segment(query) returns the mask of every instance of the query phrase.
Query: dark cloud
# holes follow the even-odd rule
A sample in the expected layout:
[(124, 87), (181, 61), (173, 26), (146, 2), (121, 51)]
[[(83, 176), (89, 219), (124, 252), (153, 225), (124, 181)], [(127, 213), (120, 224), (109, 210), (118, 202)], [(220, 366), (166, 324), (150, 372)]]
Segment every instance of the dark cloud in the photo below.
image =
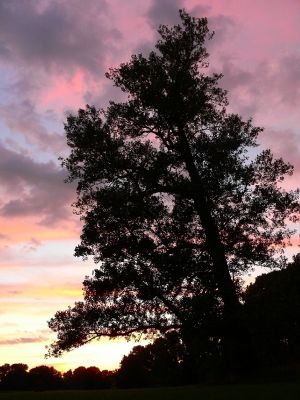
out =
[(116, 28), (110, 28), (107, 12), (107, 4), (105, 0), (91, 0), (87, 3), (79, 0), (68, 1), (58, 0), (45, 1), (29, 0), (2, 0), (0, 4), (0, 21), (1, 31), (0, 54), (6, 58), (2, 61), (17, 63), (21, 61), (22, 64), (27, 63), (31, 66), (38, 64), (49, 70), (55, 69), (60, 72), (72, 72), (73, 68), (81, 67), (97, 75), (103, 67), (104, 58), (114, 50), (114, 42), (122, 36)]
[(0, 181), (2, 187), (10, 198), (4, 203), (0, 209), (0, 215), (7, 217), (28, 216), (39, 216), (41, 223), (49, 225), (64, 220), (70, 216), (69, 210), (74, 194), (72, 187), (64, 183), (64, 179), (66, 175), (64, 171), (52, 162), (42, 163), (35, 161), (26, 155), (15, 152), (0, 145)]
[(184, 0), (163, 0), (165, 1), (157, 0), (153, 0), (151, 5), (146, 15), (150, 24), (155, 28), (160, 24), (172, 25), (179, 22), (179, 15), (178, 11), (183, 8), (184, 4)]
[(173, 25), (179, 22), (179, 9), (183, 9), (184, 1), (182, 0), (167, 0), (161, 1), (157, 0), (153, 0), (145, 14), (146, 21), (147, 21), (153, 31), (154, 36), (151, 40), (143, 38), (138, 45), (133, 51), (133, 54), (142, 53), (145, 57), (153, 50), (153, 46), (159, 36), (157, 32), (158, 27), (162, 24), (167, 25)]
[[(5, 143), (16, 151), (25, 138), (27, 149), (31, 149), (33, 157), (36, 150), (60, 155), (66, 150), (64, 138), (57, 127), (58, 122), (63, 129), (62, 116), (64, 110), (62, 105), (51, 103), (49, 108), (54, 107), (57, 113), (52, 120), (46, 114), (43, 104), (39, 103), (47, 95), (47, 91), (53, 89), (56, 77), (62, 77), (70, 85), (70, 91), (65, 98), (66, 106), (77, 89), (72, 87), (72, 79), (79, 70), (87, 90), (94, 90), (94, 81), (99, 81), (103, 78), (107, 63), (124, 50), (120, 43), (122, 38), (117, 28), (110, 23), (109, 10), (106, 0), (90, 0), (86, 2), (79, 0), (2, 0), (0, 4), (0, 65), (2, 76), (0, 99), (0, 118), (6, 130), (3, 134), (6, 138)], [(78, 98), (75, 107), (82, 106), (80, 89), (78, 89)], [(15, 209), (16, 204), (12, 203), (9, 210)], [(57, 92), (60, 90), (58, 82)]]

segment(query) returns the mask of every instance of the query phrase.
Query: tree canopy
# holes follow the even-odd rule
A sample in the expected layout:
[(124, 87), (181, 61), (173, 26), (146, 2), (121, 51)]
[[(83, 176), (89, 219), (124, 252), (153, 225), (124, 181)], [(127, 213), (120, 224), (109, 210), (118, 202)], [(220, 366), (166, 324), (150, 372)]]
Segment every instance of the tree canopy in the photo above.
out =
[(84, 300), (63, 311), (58, 311), (49, 322), (50, 328), (57, 332), (57, 341), (49, 348), (49, 354), (57, 356), (96, 338), (125, 336), (129, 338), (143, 334), (161, 334), (176, 329), (188, 337), (197, 335), (207, 341), (214, 337), (224, 341), (235, 331), (240, 335), (238, 325), (240, 305), (239, 294), (239, 277), (256, 266), (278, 266), (282, 261), (282, 251), (292, 233), (287, 221), (297, 221), (299, 213), (298, 191), (285, 191), (280, 185), (286, 175), (292, 174), (293, 167), (281, 159), (275, 159), (270, 150), (263, 150), (254, 157), (252, 149), (258, 147), (257, 138), (262, 129), (253, 125), (251, 120), (245, 121), (238, 115), (227, 112), (227, 94), (219, 85), (221, 74), (208, 74), (208, 54), (204, 43), (213, 36), (209, 31), (206, 18), (193, 18), (181, 9), (179, 24), (172, 27), (161, 25), (158, 30), (160, 37), (153, 51), (146, 57), (141, 54), (133, 55), (128, 63), (124, 63), (108, 72), (107, 77), (128, 96), (127, 101), (110, 103), (106, 110), (89, 106), (68, 117), (65, 128), (70, 155), (62, 161), (69, 174), (68, 181), (77, 183), (77, 198), (75, 209), (83, 221), (81, 243), (76, 247), (75, 255), (86, 258), (92, 255), (97, 266), (92, 275), (83, 282)]

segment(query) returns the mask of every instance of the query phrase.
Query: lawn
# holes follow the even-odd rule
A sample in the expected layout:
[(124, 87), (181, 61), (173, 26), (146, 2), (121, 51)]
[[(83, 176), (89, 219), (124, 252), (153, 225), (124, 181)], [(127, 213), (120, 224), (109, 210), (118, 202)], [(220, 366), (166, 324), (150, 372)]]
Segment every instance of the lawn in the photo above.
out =
[(253, 400), (300, 400), (300, 384), (283, 383), (285, 384), (236, 385), (204, 386), (182, 387), (143, 389), (117, 390), (89, 391), (64, 391), (42, 392), (0, 392), (0, 400), (97, 400), (165, 400), (197, 400)]

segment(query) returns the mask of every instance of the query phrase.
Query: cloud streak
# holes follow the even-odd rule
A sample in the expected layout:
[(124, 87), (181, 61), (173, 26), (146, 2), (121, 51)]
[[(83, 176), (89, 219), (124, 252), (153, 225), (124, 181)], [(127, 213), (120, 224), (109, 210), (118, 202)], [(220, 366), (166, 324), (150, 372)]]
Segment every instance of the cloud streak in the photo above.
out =
[(23, 337), (12, 339), (4, 339), (0, 340), (0, 346), (7, 345), (11, 345), (28, 344), (45, 342), (50, 339), (46, 338), (48, 337), (40, 336), (36, 336), (38, 337)]

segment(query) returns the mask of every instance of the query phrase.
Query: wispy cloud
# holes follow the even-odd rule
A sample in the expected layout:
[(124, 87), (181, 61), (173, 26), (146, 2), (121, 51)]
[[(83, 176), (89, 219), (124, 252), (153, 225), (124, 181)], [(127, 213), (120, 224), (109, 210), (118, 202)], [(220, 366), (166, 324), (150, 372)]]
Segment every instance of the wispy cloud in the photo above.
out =
[(41, 336), (36, 336), (38, 337), (21, 337), (13, 339), (0, 339), (0, 346), (7, 345), (16, 345), (23, 344), (38, 343), (45, 342), (50, 339), (49, 338)]

